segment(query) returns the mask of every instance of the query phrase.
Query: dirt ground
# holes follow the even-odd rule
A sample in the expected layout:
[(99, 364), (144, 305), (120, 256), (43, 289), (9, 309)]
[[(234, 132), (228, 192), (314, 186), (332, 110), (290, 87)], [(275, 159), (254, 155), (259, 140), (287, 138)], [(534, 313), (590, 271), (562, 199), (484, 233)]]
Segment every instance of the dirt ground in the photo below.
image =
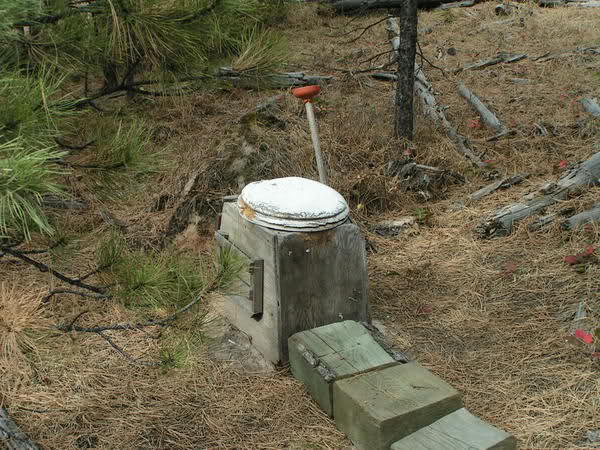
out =
[[(591, 120), (578, 103), (581, 97), (600, 97), (600, 54), (572, 53), (579, 47), (600, 47), (600, 9), (559, 8), (545, 9), (523, 2), (509, 18), (495, 16), (493, 1), (467, 8), (420, 12), (420, 44), (426, 59), (445, 72), (424, 63), (424, 69), (451, 122), (469, 138), (491, 168), (477, 170), (427, 118), (417, 115), (414, 148), (417, 162), (461, 173), (467, 181), (433, 183), (426, 194), (404, 190), (402, 181), (386, 172), (388, 162), (402, 158), (401, 143), (392, 138), (393, 85), (356, 72), (369, 66), (360, 62), (390, 48), (384, 22), (368, 30), (361, 38), (348, 43), (366, 25), (383, 18), (383, 12), (353, 19), (331, 15), (315, 4), (293, 5), (287, 23), (280, 24), (291, 54), (285, 70), (335, 76), (324, 88), (316, 105), (322, 146), (330, 169), (330, 183), (349, 200), (353, 216), (373, 246), (369, 256), (371, 314), (384, 325), (391, 342), (462, 392), (466, 407), (481, 418), (516, 435), (522, 448), (572, 448), (600, 424), (600, 358), (592, 357), (594, 348), (569, 338), (578, 306), (583, 301), (588, 317), (576, 327), (590, 331), (600, 323), (600, 265), (590, 264), (582, 274), (564, 262), (564, 257), (600, 245), (599, 225), (568, 233), (553, 225), (537, 233), (528, 230), (526, 220), (508, 237), (480, 240), (473, 229), (490, 214), (559, 176), (565, 165), (585, 160), (600, 149), (600, 122)], [(283, 367), (272, 373), (256, 373), (209, 357), (206, 339), (195, 340), (184, 366), (168, 369), (132, 366), (97, 335), (40, 332), (35, 343), (35, 365), (17, 362), (1, 371), (0, 401), (28, 434), (46, 448), (243, 448), (254, 449), (347, 448), (351, 445)], [(97, 212), (106, 207), (125, 225), (128, 241), (144, 247), (161, 246), (168, 235), (179, 248), (209, 256), (213, 251), (212, 232), (221, 197), (239, 191), (239, 184), (259, 179), (294, 175), (317, 179), (303, 107), (289, 94), (273, 114), (240, 121), (243, 113), (279, 91), (216, 88), (181, 100), (160, 100), (128, 106), (155, 124), (154, 147), (170, 152), (171, 168), (128, 197), (95, 202), (93, 214), (61, 213), (59, 220), (76, 235), (77, 256), (67, 267), (54, 256), (53, 264), (72, 273), (87, 273), (98, 236), (110, 228)], [(62, 323), (87, 308), (84, 324), (135, 320), (134, 313), (117, 304), (61, 296), (45, 305), (36, 324)], [(17, 263), (0, 265), (1, 296), (14, 295), (8, 286), (39, 299), (56, 280)], [(486, 102), (516, 135), (487, 143), (493, 132), (480, 125), (477, 115), (456, 92), (460, 80)], [(153, 332), (112, 332), (111, 337), (136, 357), (153, 358), (160, 352)], [(502, 174), (529, 173), (526, 182), (468, 203), (468, 195), (490, 182), (494, 170)], [(521, 61), (454, 73), (456, 69), (501, 52), (529, 54)], [(381, 221), (416, 216), (418, 222), (397, 236), (381, 236), (374, 231)], [(597, 186), (556, 206), (581, 211), (598, 202), (600, 191)], [(79, 179), (68, 180), (81, 198), (91, 195)], [(543, 62), (532, 59), (547, 53), (565, 53)], [(554, 131), (545, 136), (536, 134), (536, 123)], [(182, 197), (181, 191), (194, 176), (193, 190)], [(179, 207), (192, 197), (194, 211)], [(211, 322), (202, 315), (201, 327), (211, 327)], [(516, 78), (529, 80), (527, 85), (511, 81)], [(386, 63), (386, 55), (371, 64)], [(182, 326), (165, 334), (190, 329)], [(513, 17), (515, 22), (495, 23)]]

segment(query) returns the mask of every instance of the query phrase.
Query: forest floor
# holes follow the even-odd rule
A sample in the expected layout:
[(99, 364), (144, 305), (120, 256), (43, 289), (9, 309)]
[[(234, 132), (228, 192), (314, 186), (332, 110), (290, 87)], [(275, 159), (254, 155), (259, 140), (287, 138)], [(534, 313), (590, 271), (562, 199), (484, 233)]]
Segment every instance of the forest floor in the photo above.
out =
[[(349, 200), (353, 216), (375, 248), (368, 254), (372, 316), (383, 324), (392, 343), (462, 392), (467, 409), (490, 423), (515, 435), (523, 448), (574, 448), (597, 425), (600, 406), (600, 358), (592, 358), (593, 348), (570, 339), (577, 307), (583, 300), (588, 318), (576, 326), (590, 331), (600, 321), (600, 265), (590, 264), (582, 274), (563, 262), (564, 257), (600, 245), (600, 225), (573, 232), (562, 231), (557, 224), (532, 233), (524, 220), (510, 236), (482, 241), (473, 229), (495, 210), (517, 200), (546, 181), (556, 180), (566, 165), (585, 160), (600, 149), (600, 124), (581, 109), (580, 97), (600, 97), (600, 54), (570, 53), (578, 47), (600, 47), (600, 9), (544, 8), (521, 2), (512, 23), (499, 23), (491, 1), (468, 8), (419, 12), (420, 28), (432, 29), (418, 36), (424, 55), (445, 73), (425, 63), (423, 67), (452, 123), (471, 141), (491, 167), (479, 170), (457, 152), (443, 132), (418, 112), (414, 148), (417, 162), (462, 173), (467, 182), (433, 180), (426, 195), (404, 190), (402, 180), (385, 172), (388, 163), (402, 158), (401, 143), (393, 138), (393, 85), (355, 72), (368, 66), (359, 62), (390, 49), (384, 21), (353, 42), (347, 42), (361, 31), (340, 35), (384, 18), (383, 12), (353, 19), (331, 15), (314, 4), (292, 6), (287, 23), (280, 24), (291, 52), (286, 70), (333, 76), (316, 103), (322, 147), (330, 169), (330, 184)], [(232, 363), (210, 359), (205, 332), (199, 339), (186, 340), (185, 362), (168, 369), (132, 365), (96, 334), (49, 332), (35, 342), (35, 361), (4, 373), (0, 399), (27, 434), (46, 448), (271, 448), (345, 448), (351, 445), (283, 367), (272, 373), (253, 373)], [(66, 260), (58, 250), (39, 259), (75, 276), (94, 269), (93, 256), (100, 238), (112, 229), (102, 211), (108, 210), (131, 245), (153, 249), (171, 240), (178, 249), (208, 257), (215, 251), (212, 235), (222, 196), (239, 192), (239, 183), (283, 176), (317, 177), (303, 106), (290, 95), (284, 96), (277, 111), (267, 117), (252, 116), (239, 122), (244, 112), (281, 91), (218, 87), (180, 100), (160, 99), (123, 103), (122, 115), (144, 117), (154, 128), (151, 151), (166, 152), (171, 165), (134, 190), (91, 203), (91, 212), (61, 211), (56, 217), (71, 234), (71, 256)], [(58, 294), (44, 308), (39, 320), (47, 323), (66, 322), (84, 310), (90, 311), (78, 323), (89, 325), (137, 320), (137, 312), (117, 304)], [(166, 330), (111, 332), (109, 336), (136, 358), (157, 359), (165, 340), (176, 339), (197, 325), (210, 330), (210, 306), (206, 304), (198, 322)], [(1, 264), (2, 297), (12, 285), (20, 292), (44, 293), (58, 281), (27, 265)], [(487, 143), (492, 132), (481, 125), (477, 115), (456, 92), (460, 80), (486, 102), (516, 135)], [(504, 175), (530, 173), (525, 182), (470, 203), (467, 196), (490, 182), (493, 169)], [(454, 69), (494, 56), (500, 51), (530, 55), (521, 61), (454, 73)], [(416, 216), (416, 223), (395, 237), (374, 232), (381, 221)], [(587, 210), (600, 196), (597, 186), (556, 206)], [(92, 184), (74, 176), (67, 182), (80, 198), (91, 198)], [(567, 52), (547, 61), (532, 60), (549, 52)], [(536, 122), (553, 131), (547, 135), (536, 135)], [(181, 193), (191, 179), (192, 192)], [(529, 80), (527, 84), (513, 82), (514, 77)]]

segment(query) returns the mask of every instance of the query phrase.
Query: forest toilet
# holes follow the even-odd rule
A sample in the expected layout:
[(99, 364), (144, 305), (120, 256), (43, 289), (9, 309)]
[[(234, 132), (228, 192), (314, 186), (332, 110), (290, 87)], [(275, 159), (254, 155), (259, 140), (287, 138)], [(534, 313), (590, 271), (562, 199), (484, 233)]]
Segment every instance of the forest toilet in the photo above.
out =
[(344, 320), (368, 321), (367, 268), (365, 242), (358, 227), (349, 219), (349, 206), (341, 195), (326, 185), (304, 178), (290, 177), (251, 183), (244, 188), (239, 197), (225, 199), (216, 238), (221, 249), (228, 249), (244, 262), (244, 268), (224, 300), (223, 311), (231, 323), (249, 336), (254, 346), (269, 360), (276, 363), (288, 361), (287, 339), (294, 333)]

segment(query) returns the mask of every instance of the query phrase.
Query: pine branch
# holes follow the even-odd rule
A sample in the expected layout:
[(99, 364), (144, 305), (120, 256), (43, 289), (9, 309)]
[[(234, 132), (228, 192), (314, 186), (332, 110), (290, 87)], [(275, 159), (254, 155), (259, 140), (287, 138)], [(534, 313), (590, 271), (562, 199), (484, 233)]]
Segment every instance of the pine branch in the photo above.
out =
[(100, 294), (104, 294), (104, 290), (98, 287), (84, 283), (77, 279), (70, 278), (40, 262), (29, 258), (24, 252), (8, 247), (0, 246), (0, 253), (10, 255), (27, 263), (37, 268), (40, 272), (49, 273), (53, 275), (60, 280), (69, 284), (75, 286)]
[(139, 330), (142, 328), (154, 326), (166, 326), (177, 318), (181, 314), (189, 310), (203, 299), (209, 293), (215, 290), (218, 285), (218, 279), (215, 279), (209, 286), (204, 289), (202, 293), (189, 303), (165, 318), (157, 320), (151, 320), (134, 324), (130, 323), (101, 325), (93, 327), (80, 327), (75, 325), (76, 320), (83, 315), (83, 313), (79, 315), (68, 325), (56, 325), (56, 329), (66, 332), (77, 331), (75, 332), (97, 333), (112, 330)]

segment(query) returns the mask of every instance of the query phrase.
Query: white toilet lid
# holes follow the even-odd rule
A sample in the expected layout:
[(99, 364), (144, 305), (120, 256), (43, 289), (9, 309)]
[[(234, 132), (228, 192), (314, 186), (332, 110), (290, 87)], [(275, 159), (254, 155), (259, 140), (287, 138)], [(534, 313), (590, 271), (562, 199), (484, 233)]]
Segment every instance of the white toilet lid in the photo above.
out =
[(348, 204), (338, 192), (324, 184), (308, 179), (297, 177), (287, 177), (250, 183), (242, 191), (238, 199), (238, 205), (240, 213), (245, 219), (253, 223), (269, 228), (287, 231), (320, 231), (334, 228), (348, 218), (349, 210)]

